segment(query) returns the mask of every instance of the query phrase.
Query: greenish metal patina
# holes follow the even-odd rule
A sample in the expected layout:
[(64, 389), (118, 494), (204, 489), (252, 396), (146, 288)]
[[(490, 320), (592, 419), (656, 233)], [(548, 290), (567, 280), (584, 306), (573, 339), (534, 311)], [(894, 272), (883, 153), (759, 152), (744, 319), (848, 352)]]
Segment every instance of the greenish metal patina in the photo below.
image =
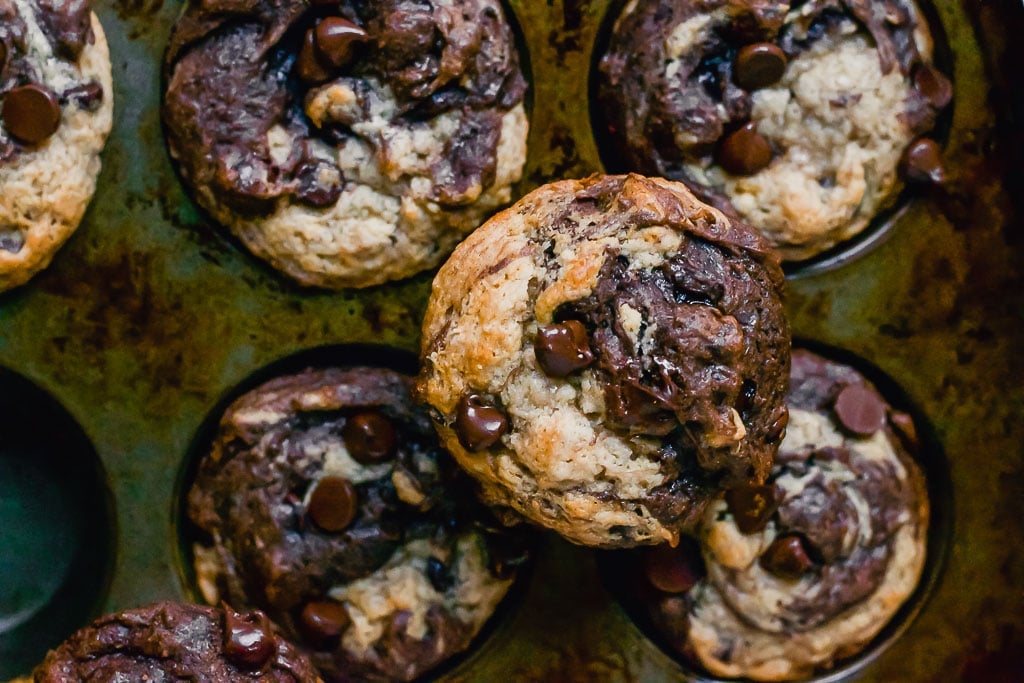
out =
[[(293, 352), (325, 344), (371, 342), (416, 352), (419, 323), (430, 289), (430, 274), (385, 287), (341, 293), (300, 290), (274, 275), (210, 226), (183, 192), (166, 155), (159, 116), (161, 51), (180, 5), (159, 0), (122, 0), (97, 7), (110, 39), (115, 73), (116, 118), (99, 187), (84, 224), (49, 269), (24, 288), (0, 296), (0, 365), (15, 370), (56, 396), (85, 429), (107, 472), (116, 508), (117, 547), (108, 594), (97, 609), (116, 610), (158, 599), (184, 597), (173, 517), (181, 462), (199, 425), (222, 396), (255, 369)], [(1024, 645), (1024, 354), (1024, 247), (998, 161), (1011, 141), (997, 116), (1000, 95), (1012, 97), (1009, 41), (1021, 22), (1019, 3), (941, 0), (936, 7), (952, 47), (956, 97), (946, 154), (951, 181), (948, 190), (916, 198), (902, 214), (885, 245), (836, 271), (790, 280), (786, 303), (796, 335), (850, 350), (894, 377), (931, 422), (949, 461), (955, 493), (954, 530), (946, 569), (933, 596), (907, 632), (860, 675), (865, 681), (946, 681), (966, 678)], [(451, 676), (466, 681), (525, 680), (684, 680), (681, 670), (633, 626), (598, 578), (595, 554), (546, 537), (524, 598), (481, 649)], [(521, 193), (549, 180), (601, 171), (587, 109), (590, 55), (608, 0), (515, 0), (511, 3), (526, 38), (534, 77), (530, 160)]]

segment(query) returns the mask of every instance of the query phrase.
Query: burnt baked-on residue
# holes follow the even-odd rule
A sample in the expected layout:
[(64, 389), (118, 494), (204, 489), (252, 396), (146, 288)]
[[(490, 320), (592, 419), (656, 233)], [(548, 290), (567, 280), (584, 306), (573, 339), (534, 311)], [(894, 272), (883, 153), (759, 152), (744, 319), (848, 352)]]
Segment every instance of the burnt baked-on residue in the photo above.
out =
[(195, 545), (196, 569), (201, 591), (212, 604), (223, 598), (234, 604), (262, 608), (292, 637), (304, 645), (327, 680), (411, 680), (468, 646), (510, 586), (519, 557), (508, 535), (483, 530), (478, 512), (457, 481), (458, 471), (440, 450), (429, 419), (409, 398), (409, 378), (384, 368), (310, 370), (268, 382), (233, 402), (221, 421), (219, 433), (189, 492), (188, 516), (208, 537)]
[(719, 485), (728, 482), (762, 482), (787, 424), (783, 396), (788, 376), (789, 334), (779, 297), (782, 278), (777, 259), (754, 232), (700, 202), (681, 184), (632, 175), (596, 177), (545, 185), (493, 219), (459, 247), (436, 277), (424, 325), (423, 370), (418, 386), (423, 398), (433, 406), (443, 442), (480, 483), (487, 502), (515, 511), (581, 544), (612, 547), (673, 540), (696, 519)]
[(526, 121), (523, 106), (525, 88), (512, 33), (497, 0), (463, 0), (308, 3), (304, 0), (192, 1), (174, 29), (166, 57), (167, 88), (163, 107), (170, 149), (201, 204), (236, 233), (251, 251), (303, 284), (331, 287), (363, 286), (410, 275), (435, 264), (490, 211), (510, 199), (510, 185), (519, 178), (525, 157)]
[[(703, 561), (694, 552), (665, 549), (648, 559), (644, 571), (650, 588), (646, 596), (653, 620), (669, 644), (715, 675), (773, 681), (802, 678), (861, 651), (888, 622), (916, 588), (924, 563), (929, 508), (922, 474), (907, 451), (916, 445), (910, 417), (891, 408), (865, 379), (854, 370), (803, 351), (793, 351), (792, 387), (789, 394), (790, 424), (767, 484), (732, 488), (707, 511), (700, 532)], [(666, 577), (693, 576), (691, 581), (666, 581)]]
[(861, 231), (880, 210), (892, 204), (903, 180), (943, 182), (939, 148), (928, 135), (939, 111), (952, 100), (952, 83), (932, 65), (932, 38), (914, 0), (674, 0), (627, 3), (611, 34), (610, 45), (600, 64), (599, 101), (616, 150), (630, 169), (684, 181), (702, 198), (743, 218), (775, 244), (786, 259), (806, 259)]
[(74, 634), (49, 654), (34, 672), (34, 683), (68, 683), (74, 681), (206, 681), (212, 683), (233, 683), (241, 681), (268, 683), (316, 683), (321, 680), (309, 659), (276, 633), (266, 615), (260, 612), (239, 613), (227, 606), (213, 607), (165, 602), (102, 617)]
[(22, 284), (50, 262), (55, 252), (76, 229), (92, 195), (100, 166), (99, 155), (111, 126), (112, 99), (109, 54), (101, 26), (91, 11), (91, 2), (63, 0), (0, 0), (0, 291)]

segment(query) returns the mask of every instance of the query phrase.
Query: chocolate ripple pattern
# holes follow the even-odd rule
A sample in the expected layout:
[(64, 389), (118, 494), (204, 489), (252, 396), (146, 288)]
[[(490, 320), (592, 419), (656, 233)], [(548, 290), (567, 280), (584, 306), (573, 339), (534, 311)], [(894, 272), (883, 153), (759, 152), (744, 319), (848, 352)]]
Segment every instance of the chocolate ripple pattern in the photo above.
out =
[(383, 368), (358, 367), (307, 371), (270, 380), (234, 401), (223, 417), (210, 451), (203, 457), (188, 496), (188, 516), (198, 529), (194, 552), (197, 582), (206, 601), (264, 609), (292, 639), (305, 646), (326, 680), (412, 681), (468, 647), (510, 588), (518, 566), (525, 561), (526, 546), (516, 533), (499, 531), (469, 493), (458, 471), (439, 447), (428, 416), (409, 400), (409, 377)]
[[(929, 508), (923, 476), (910, 454), (917, 442), (909, 417), (891, 408), (858, 372), (800, 349), (793, 353), (792, 385), (789, 393), (790, 423), (775, 466), (765, 486), (733, 488), (707, 510), (699, 535), (699, 547), (664, 552), (646, 566), (648, 606), (654, 623), (671, 646), (714, 675), (773, 681), (805, 678), (863, 650), (914, 591), (924, 567)], [(668, 581), (665, 577), (688, 576), (689, 581)]]
[(254, 254), (302, 284), (332, 288), (365, 286), (408, 276), (435, 264), (490, 212), (507, 201), (525, 160), (526, 118), (523, 103), (526, 88), (512, 32), (497, 0), (443, 0), (435, 3), (375, 2), (307, 3), (303, 0), (248, 1), (242, 2), (191, 2), (175, 27), (166, 55), (167, 89), (163, 105), (170, 150), (200, 204), (231, 229)]

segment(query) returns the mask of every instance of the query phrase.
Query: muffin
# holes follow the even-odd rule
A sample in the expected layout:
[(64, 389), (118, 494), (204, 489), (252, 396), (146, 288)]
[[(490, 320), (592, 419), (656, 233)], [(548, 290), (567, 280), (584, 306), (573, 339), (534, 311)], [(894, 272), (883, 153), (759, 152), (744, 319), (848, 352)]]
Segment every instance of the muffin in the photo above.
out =
[(297, 642), (305, 646), (324, 677), (331, 681), (412, 680), (468, 646), (511, 586), (516, 566), (524, 560), (517, 538), (488, 531), (469, 494), (463, 491), (456, 469), (439, 448), (428, 417), (409, 400), (409, 378), (384, 368), (360, 368), (311, 370), (275, 379), (242, 396), (227, 409), (209, 454), (203, 458), (188, 497), (188, 515), (201, 534), (194, 548), (196, 577), (204, 599), (263, 609)]
[(716, 676), (771, 681), (806, 678), (862, 651), (911, 596), (920, 578), (925, 560), (929, 507), (923, 477), (908, 450), (914, 442), (911, 418), (893, 409), (857, 371), (804, 351), (793, 351), (789, 399), (790, 423), (776, 463), (766, 485), (733, 488), (707, 509), (700, 533), (703, 561), (691, 551), (663, 549), (646, 566), (652, 620), (668, 644)]
[(49, 264), (58, 249), (77, 228), (93, 194), (101, 165), (100, 154), (112, 125), (113, 99), (109, 50), (100, 23), (90, 9), (91, 2), (59, 3), (0, 0), (0, 292), (21, 285)]
[(951, 82), (932, 64), (932, 37), (914, 0), (807, 0), (802, 2), (726, 0), (673, 0), (660, 3), (628, 3), (616, 22), (607, 52), (600, 61), (598, 94), (615, 149), (630, 169), (686, 182), (702, 199), (758, 228), (787, 260), (805, 260), (861, 232), (880, 211), (892, 205), (905, 179), (943, 181), (938, 144), (925, 137), (952, 96)]
[(777, 259), (755, 232), (698, 201), (682, 184), (632, 175), (595, 177), (546, 184), (488, 222), (461, 244), (436, 276), (424, 321), (419, 396), (430, 405), (443, 443), (481, 486), (483, 499), (511, 516), (523, 516), (577, 543), (600, 548), (676, 541), (681, 530), (693, 524), (721, 484), (762, 481), (766, 477), (786, 424), (785, 393), (790, 337), (779, 298), (782, 276)]
[(102, 617), (74, 634), (49, 654), (34, 672), (34, 683), (46, 683), (189, 680), (223, 683), (254, 681), (269, 683), (313, 683), (321, 680), (311, 662), (292, 645), (276, 634), (266, 615), (260, 612), (238, 613), (226, 605), (216, 608), (187, 604), (164, 602)]
[(436, 265), (491, 212), (511, 199), (511, 185), (521, 177), (528, 126), (524, 108), (525, 85), (512, 31), (497, 0), (438, 0), (432, 3), (374, 2), (307, 3), (303, 0), (286, 0), (271, 7), (249, 1), (193, 0), (175, 26), (165, 58), (166, 86), (163, 113), (170, 152), (199, 204), (230, 229), (251, 252), (300, 284), (328, 288), (363, 287), (409, 276)]

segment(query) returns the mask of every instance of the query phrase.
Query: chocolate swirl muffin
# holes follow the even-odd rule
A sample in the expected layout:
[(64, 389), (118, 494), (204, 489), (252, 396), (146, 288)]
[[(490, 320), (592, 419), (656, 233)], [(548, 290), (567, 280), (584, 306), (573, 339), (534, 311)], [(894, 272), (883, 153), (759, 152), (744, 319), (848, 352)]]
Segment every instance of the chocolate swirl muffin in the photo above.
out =
[(630, 169), (686, 182), (700, 197), (762, 231), (788, 261), (806, 259), (862, 231), (878, 212), (892, 204), (905, 179), (941, 182), (943, 178), (938, 144), (925, 137), (952, 96), (952, 84), (932, 63), (932, 37), (914, 0), (674, 0), (658, 3), (633, 2), (628, 3), (617, 21), (599, 71), (599, 97), (615, 147)]
[(0, 292), (22, 284), (49, 264), (54, 255), (76, 229), (93, 194), (101, 164), (99, 156), (112, 125), (112, 91), (109, 52), (102, 28), (87, 2), (60, 0), (0, 0)]
[(594, 177), (545, 185), (494, 218), (458, 247), (436, 276), (424, 323), (420, 396), (432, 406), (441, 439), (463, 468), (479, 481), (486, 501), (555, 530), (573, 542), (602, 548), (675, 541), (681, 530), (692, 524), (719, 486), (731, 482), (761, 482), (766, 477), (786, 424), (783, 396), (788, 376), (789, 334), (779, 297), (782, 278), (777, 259), (755, 233), (696, 200), (682, 184), (632, 175)]
[(929, 508), (922, 474), (906, 450), (915, 438), (909, 417), (890, 408), (871, 385), (854, 370), (803, 351), (793, 351), (789, 428), (768, 482), (762, 486), (734, 488), (708, 509), (700, 532), (706, 578), (672, 586), (659, 577), (683, 574), (699, 576), (692, 557), (669, 551), (647, 568), (648, 580), (659, 589), (652, 603), (654, 620), (672, 644), (714, 675), (776, 681), (807, 677), (861, 651), (888, 622), (916, 588), (924, 564)]
[(266, 615), (261, 612), (239, 613), (226, 606), (216, 608), (186, 604), (165, 602), (102, 617), (74, 634), (49, 654), (34, 672), (34, 683), (94, 682), (192, 680), (214, 683), (235, 683), (241, 681), (258, 681), (262, 683), (312, 683), (321, 681), (309, 659), (276, 633)]
[(291, 637), (309, 648), (313, 661), (328, 680), (411, 680), (467, 647), (510, 587), (517, 562), (512, 538), (484, 530), (468, 495), (461, 491), (456, 470), (439, 449), (428, 417), (410, 402), (408, 377), (381, 368), (316, 369), (275, 379), (242, 396), (227, 409), (209, 455), (204, 458), (188, 497), (188, 516), (208, 538), (195, 545), (196, 574), (202, 594), (212, 604), (224, 598), (234, 604), (263, 608)]
[(199, 203), (258, 256), (301, 284), (332, 288), (367, 286), (405, 277), (434, 266), (491, 211), (510, 200), (511, 185), (519, 179), (525, 159), (527, 124), (523, 103), (525, 88), (512, 32), (497, 0), (463, 0), (309, 3), (304, 0), (244, 1), (192, 1), (173, 30), (165, 61), (167, 84), (163, 110), (170, 151)]

